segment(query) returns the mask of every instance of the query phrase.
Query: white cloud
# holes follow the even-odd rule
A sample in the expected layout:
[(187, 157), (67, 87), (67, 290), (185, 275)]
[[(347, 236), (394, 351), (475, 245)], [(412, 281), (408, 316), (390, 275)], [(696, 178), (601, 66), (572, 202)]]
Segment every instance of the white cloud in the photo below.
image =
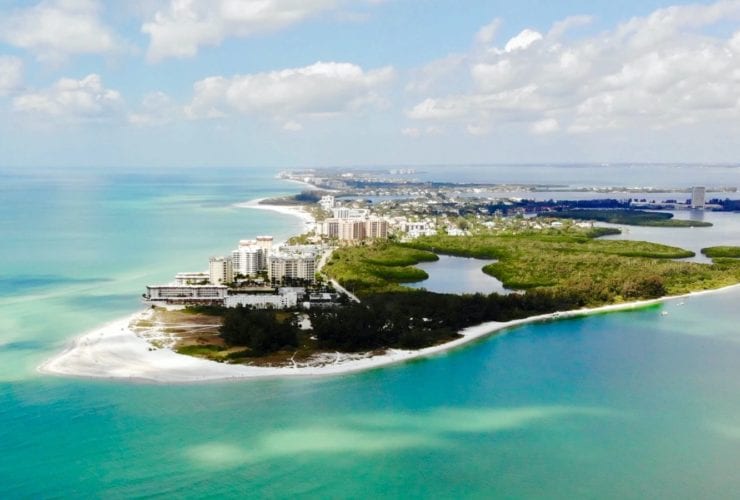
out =
[(181, 107), (176, 105), (169, 95), (163, 92), (157, 91), (146, 95), (143, 99), (139, 110), (128, 114), (128, 122), (133, 125), (140, 126), (160, 126), (165, 125), (178, 118), (182, 118), (182, 112)]
[(50, 88), (42, 91), (22, 94), (13, 99), (13, 106), (14, 110), (36, 116), (50, 117), (57, 121), (66, 122), (100, 121), (111, 117), (119, 112), (123, 102), (119, 92), (105, 88), (99, 75), (91, 74), (80, 80), (62, 78)]
[(23, 64), (20, 58), (8, 56), (0, 56), (0, 96), (2, 96), (19, 89), (21, 85), (23, 77)]
[(384, 103), (378, 91), (394, 78), (394, 70), (388, 67), (367, 71), (352, 63), (318, 62), (309, 66), (255, 74), (239, 75), (229, 78), (218, 76), (207, 78), (194, 83), (194, 96), (185, 113), (192, 118), (212, 118), (223, 117), (234, 113), (261, 115), (286, 122), (301, 116), (325, 116), (360, 110), (368, 106), (376, 107)]
[(120, 49), (120, 44), (112, 30), (103, 23), (100, 17), (101, 6), (94, 0), (45, 0), (33, 6), (3, 13), (0, 19), (0, 40), (13, 46), (29, 50), (40, 60), (56, 63), (63, 61), (70, 55), (79, 54), (102, 54), (114, 52)]
[[(723, 36), (721, 31), (709, 29), (717, 23), (740, 19), (740, 1), (732, 0), (706, 5), (691, 5), (660, 9), (645, 17), (635, 18), (597, 35), (562, 37), (565, 31), (591, 22), (588, 16), (579, 16), (555, 23), (546, 35), (527, 29), (510, 39), (503, 48), (493, 46), (455, 57), (456, 65), (429, 63), (437, 72), (431, 80), (422, 72), (417, 74), (418, 82), (411, 82), (406, 88), (422, 91), (422, 96), (406, 113), (410, 119), (452, 123), (473, 133), (484, 133), (505, 124), (525, 123), (533, 134), (560, 132), (590, 132), (605, 129), (656, 130), (683, 124), (710, 124), (720, 120), (740, 120), (740, 32)], [(459, 75), (467, 73), (466, 88), (449, 91), (445, 73)], [(477, 38), (481, 40), (494, 40), (485, 26)]]
[(141, 27), (141, 31), (149, 35), (150, 43), (147, 56), (151, 62), (170, 57), (183, 58), (195, 56), (201, 46), (216, 46), (228, 37), (243, 37), (278, 30), (300, 22), (313, 16), (337, 7), (339, 0), (169, 0), (166, 7), (155, 12)]
[(517, 35), (508, 41), (504, 48), (504, 52), (510, 52), (527, 49), (533, 44), (543, 39), (543, 35), (538, 32), (529, 29), (525, 29)]

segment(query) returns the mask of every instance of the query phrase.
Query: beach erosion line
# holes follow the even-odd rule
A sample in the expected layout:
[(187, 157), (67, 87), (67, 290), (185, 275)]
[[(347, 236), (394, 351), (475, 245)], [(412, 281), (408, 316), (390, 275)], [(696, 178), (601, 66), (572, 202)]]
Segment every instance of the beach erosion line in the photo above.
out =
[(155, 348), (131, 329), (133, 323), (152, 314), (150, 309), (112, 322), (76, 338), (70, 346), (61, 353), (42, 364), (38, 369), (42, 373), (67, 376), (163, 383), (192, 383), (215, 381), (342, 375), (439, 355), (486, 337), (497, 335), (522, 325), (613, 312), (638, 309), (673, 300), (723, 292), (739, 288), (739, 284), (718, 289), (693, 292), (681, 295), (545, 314), (504, 322), (488, 322), (460, 330), (461, 337), (447, 343), (412, 351), (391, 349), (380, 355), (352, 355), (326, 352), (315, 366), (308, 364), (278, 367), (260, 367), (236, 364), (227, 364), (179, 354), (167, 348)]

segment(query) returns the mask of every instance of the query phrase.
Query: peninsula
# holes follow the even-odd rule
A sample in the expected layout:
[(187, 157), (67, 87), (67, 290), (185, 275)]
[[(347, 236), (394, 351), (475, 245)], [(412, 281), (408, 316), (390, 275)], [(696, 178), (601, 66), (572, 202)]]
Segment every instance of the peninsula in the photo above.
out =
[[(520, 323), (647, 306), (671, 298), (740, 284), (740, 263), (735, 246), (704, 250), (715, 262), (705, 265), (680, 260), (695, 254), (679, 248), (648, 242), (599, 239), (618, 230), (599, 226), (584, 218), (502, 216), (498, 214), (448, 212), (431, 218), (424, 203), (405, 203), (400, 210), (378, 209), (360, 200), (338, 200), (333, 194), (321, 193), (303, 197), (304, 204), (276, 204), (271, 200), (241, 204), (245, 209), (274, 209), (304, 218), (304, 233), (276, 246), (268, 235), (240, 241), (234, 252), (210, 258), (208, 271), (181, 273), (168, 285), (150, 285), (144, 297), (151, 309), (81, 337), (69, 349), (43, 366), (43, 371), (73, 375), (138, 378), (170, 382), (252, 377), (332, 374), (363, 369), (437, 353)], [(458, 295), (432, 292), (404, 285), (428, 278), (415, 264), (437, 260), (441, 254), (487, 259), (482, 271), (499, 280), (513, 293)]]

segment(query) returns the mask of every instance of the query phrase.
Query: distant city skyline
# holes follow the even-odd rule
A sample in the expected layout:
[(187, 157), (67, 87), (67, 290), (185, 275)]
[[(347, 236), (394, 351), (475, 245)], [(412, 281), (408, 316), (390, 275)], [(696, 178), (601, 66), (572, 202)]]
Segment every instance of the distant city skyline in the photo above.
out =
[(661, 1), (619, 2), (590, 1), (548, 2), (540, 0), (454, 2), (450, 0), (175, 0), (112, 2), (91, 0), (22, 0), (0, 2), (0, 167), (244, 166), (249, 167), (602, 162), (719, 163), (738, 162), (740, 122), (740, 1), (694, 2)]

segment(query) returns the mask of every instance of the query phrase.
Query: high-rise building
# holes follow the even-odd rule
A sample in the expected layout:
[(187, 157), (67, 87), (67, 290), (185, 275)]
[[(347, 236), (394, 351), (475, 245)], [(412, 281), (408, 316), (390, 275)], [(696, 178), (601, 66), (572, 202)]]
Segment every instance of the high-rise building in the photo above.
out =
[(308, 252), (298, 252), (282, 251), (271, 254), (268, 258), (268, 276), (270, 280), (281, 281), (287, 279), (299, 279), (314, 280), (316, 268), (316, 254)]
[(386, 239), (388, 236), (388, 223), (386, 220), (378, 218), (372, 218), (367, 220), (365, 224), (366, 226), (365, 232), (367, 238), (374, 239)]
[(701, 209), (705, 208), (705, 203), (706, 187), (697, 186), (692, 188), (691, 197), (691, 208), (697, 209)]
[(233, 282), (234, 275), (233, 266), (233, 262), (231, 257), (211, 257), (209, 261), (209, 280), (212, 285), (221, 285), (231, 283)]
[(388, 237), (388, 223), (385, 219), (375, 218), (366, 219), (358, 218), (333, 218), (322, 221), (317, 224), (317, 233), (320, 235), (338, 239), (344, 241), (359, 241), (368, 238), (375, 239), (379, 238), (384, 239)]
[(262, 251), (255, 243), (254, 245), (242, 246), (240, 241), (240, 246), (236, 250), (232, 251), (232, 256), (234, 273), (244, 276), (254, 276), (262, 270), (261, 262), (262, 258)]
[(366, 226), (365, 221), (352, 219), (339, 219), (338, 239), (345, 241), (357, 241), (365, 239), (366, 235)]
[(259, 264), (260, 270), (266, 270), (268, 262), (268, 258), (272, 251), (273, 245), (273, 236), (257, 236), (256, 240), (257, 244), (261, 251)]

